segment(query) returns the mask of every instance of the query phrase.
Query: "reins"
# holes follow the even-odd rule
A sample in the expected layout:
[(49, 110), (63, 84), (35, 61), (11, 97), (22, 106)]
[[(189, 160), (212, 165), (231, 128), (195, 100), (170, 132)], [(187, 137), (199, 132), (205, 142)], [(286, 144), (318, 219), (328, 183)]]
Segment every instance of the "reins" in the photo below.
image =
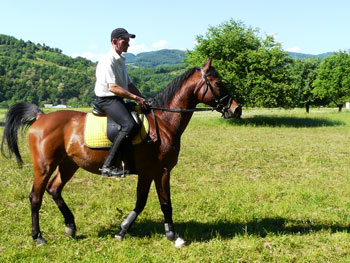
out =
[(149, 107), (149, 109), (154, 110), (164, 111), (168, 112), (181, 113), (191, 112), (202, 111), (213, 111), (217, 109), (217, 107), (206, 108), (202, 108), (186, 109), (180, 109), (182, 108), (176, 109), (165, 108), (155, 107)]

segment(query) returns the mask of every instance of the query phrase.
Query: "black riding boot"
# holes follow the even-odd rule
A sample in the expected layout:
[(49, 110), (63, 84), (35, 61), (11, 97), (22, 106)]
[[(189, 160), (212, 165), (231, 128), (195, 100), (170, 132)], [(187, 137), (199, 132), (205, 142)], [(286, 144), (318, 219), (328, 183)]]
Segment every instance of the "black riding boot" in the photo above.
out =
[(128, 134), (122, 131), (117, 134), (117, 135), (114, 140), (113, 145), (112, 145), (106, 158), (101, 170), (102, 172), (102, 176), (110, 177), (111, 176), (121, 176), (126, 174), (130, 172), (126, 171), (120, 169), (113, 166), (112, 167), (112, 163), (117, 152), (121, 144)]

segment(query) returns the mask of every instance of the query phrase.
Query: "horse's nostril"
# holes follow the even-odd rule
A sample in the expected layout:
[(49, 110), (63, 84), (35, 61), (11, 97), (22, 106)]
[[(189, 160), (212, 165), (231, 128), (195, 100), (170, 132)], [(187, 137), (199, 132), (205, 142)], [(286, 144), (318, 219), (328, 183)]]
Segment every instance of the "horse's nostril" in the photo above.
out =
[(235, 109), (234, 114), (234, 115), (236, 118), (240, 118), (242, 114), (242, 108), (239, 106)]

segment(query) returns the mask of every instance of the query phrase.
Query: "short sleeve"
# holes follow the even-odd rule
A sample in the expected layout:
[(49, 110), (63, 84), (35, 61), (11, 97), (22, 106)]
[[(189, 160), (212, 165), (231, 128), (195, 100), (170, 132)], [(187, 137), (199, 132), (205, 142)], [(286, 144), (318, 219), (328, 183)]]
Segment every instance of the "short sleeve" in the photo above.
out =
[(105, 68), (106, 72), (105, 70), (106, 78), (106, 83), (112, 83), (116, 84), (117, 82), (116, 76), (113, 63), (112, 61), (109, 61), (108, 65)]

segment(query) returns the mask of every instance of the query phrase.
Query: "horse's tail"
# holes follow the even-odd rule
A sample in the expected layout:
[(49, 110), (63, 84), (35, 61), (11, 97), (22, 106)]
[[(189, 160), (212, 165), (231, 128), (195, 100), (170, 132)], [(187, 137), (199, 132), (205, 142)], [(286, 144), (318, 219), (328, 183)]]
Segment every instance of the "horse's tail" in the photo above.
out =
[(6, 139), (8, 147), (8, 156), (11, 157), (14, 153), (18, 164), (21, 168), (23, 163), (18, 147), (18, 131), (21, 127), (22, 132), (34, 123), (37, 117), (38, 113), (43, 113), (37, 105), (31, 104), (26, 102), (22, 102), (13, 105), (6, 114), (5, 119), (5, 125), (1, 143), (1, 151), (2, 155), (6, 156), (4, 149), (4, 143)]

